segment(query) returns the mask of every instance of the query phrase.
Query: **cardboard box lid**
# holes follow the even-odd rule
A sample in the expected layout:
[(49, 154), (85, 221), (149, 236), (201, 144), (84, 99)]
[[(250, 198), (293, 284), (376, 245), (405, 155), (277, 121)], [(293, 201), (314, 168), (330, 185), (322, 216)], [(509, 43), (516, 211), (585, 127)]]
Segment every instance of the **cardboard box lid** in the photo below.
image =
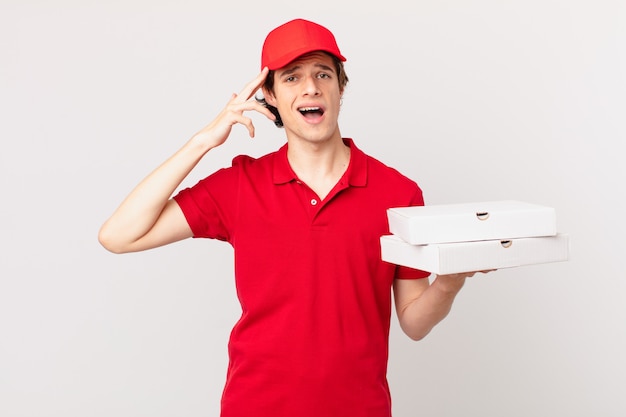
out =
[(495, 201), (391, 208), (387, 212), (390, 232), (400, 237), (410, 244), (448, 243), (455, 242), (534, 237), (553, 236), (557, 233), (555, 208), (514, 200)]
[(381, 252), (382, 260), (392, 263), (439, 274), (445, 274), (506, 268), (545, 263), (565, 261), (569, 259), (569, 234), (558, 234), (554, 236), (513, 239), (501, 241), (497, 240), (418, 245), (411, 245), (395, 235), (381, 236)]

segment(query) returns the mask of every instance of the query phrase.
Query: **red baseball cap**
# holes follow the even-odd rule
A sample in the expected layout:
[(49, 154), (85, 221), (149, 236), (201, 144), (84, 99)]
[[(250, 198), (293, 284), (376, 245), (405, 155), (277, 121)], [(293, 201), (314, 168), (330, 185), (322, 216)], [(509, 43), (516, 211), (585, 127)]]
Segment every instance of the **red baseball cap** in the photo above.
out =
[(283, 67), (300, 56), (313, 51), (325, 51), (335, 56), (342, 61), (346, 61), (346, 58), (341, 54), (333, 34), (326, 28), (316, 23), (302, 19), (295, 19), (284, 24), (272, 30), (267, 36), (264, 42), (262, 51), (261, 66), (263, 68), (267, 66), (270, 70), (275, 70)]

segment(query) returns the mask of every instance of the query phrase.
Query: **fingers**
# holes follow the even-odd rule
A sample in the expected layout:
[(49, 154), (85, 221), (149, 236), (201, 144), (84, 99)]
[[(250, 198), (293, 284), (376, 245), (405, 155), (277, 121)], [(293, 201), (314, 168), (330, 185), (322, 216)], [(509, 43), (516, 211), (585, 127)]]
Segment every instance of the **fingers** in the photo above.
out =
[(259, 88), (263, 85), (269, 71), (266, 67), (255, 78), (251, 81), (243, 88), (239, 94), (232, 94), (227, 104), (214, 120), (197, 134), (196, 137), (202, 137), (202, 141), (209, 142), (211, 147), (219, 146), (225, 141), (230, 134), (233, 125), (240, 124), (244, 126), (248, 131), (250, 137), (254, 137), (255, 133), (255, 129), (252, 120), (244, 115), (245, 112), (251, 111), (255, 111), (264, 115), (273, 122), (275, 117), (270, 110), (260, 103), (255, 99), (251, 99)]
[(255, 111), (260, 113), (264, 115), (273, 122), (276, 118), (274, 115), (269, 109), (260, 103), (255, 100), (248, 100), (241, 102), (237, 96), (233, 94), (233, 98), (229, 102), (227, 108), (230, 111), (237, 114), (243, 114), (243, 112), (251, 111)]
[(238, 123), (243, 125), (248, 130), (250, 138), (254, 138), (255, 132), (254, 124), (253, 123), (251, 119), (246, 117), (243, 117), (238, 120)]
[(471, 271), (459, 273), (454, 274), (442, 275), (441, 276), (451, 279), (461, 279), (474, 277), (477, 273), (485, 274), (491, 272), (498, 270), (496, 269), (491, 269), (487, 270)]
[(276, 118), (272, 112), (264, 106), (255, 100), (250, 100), (260, 88), (261, 88), (265, 81), (269, 72), (268, 68), (264, 67), (260, 73), (251, 81), (237, 94), (233, 94), (228, 104), (235, 105), (230, 109), (240, 112), (253, 110), (265, 115), (269, 119), (273, 122)]
[(248, 83), (241, 91), (237, 96), (236, 100), (239, 102), (244, 102), (249, 100), (261, 87), (265, 81), (269, 70), (266, 66), (257, 76), (257, 77)]

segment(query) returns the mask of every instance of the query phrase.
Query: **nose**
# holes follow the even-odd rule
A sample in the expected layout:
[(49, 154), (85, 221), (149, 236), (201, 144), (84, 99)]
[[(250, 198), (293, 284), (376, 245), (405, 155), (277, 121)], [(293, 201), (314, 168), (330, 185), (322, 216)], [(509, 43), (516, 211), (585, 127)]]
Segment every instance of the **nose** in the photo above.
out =
[(304, 81), (303, 94), (307, 95), (311, 95), (315, 96), (320, 94), (320, 90), (318, 86), (318, 80), (317, 78), (313, 76), (308, 76)]

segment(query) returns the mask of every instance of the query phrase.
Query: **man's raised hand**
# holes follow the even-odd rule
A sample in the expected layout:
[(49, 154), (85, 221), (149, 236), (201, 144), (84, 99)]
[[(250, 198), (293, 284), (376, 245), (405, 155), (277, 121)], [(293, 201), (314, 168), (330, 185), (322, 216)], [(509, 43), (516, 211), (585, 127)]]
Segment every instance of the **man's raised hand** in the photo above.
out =
[(207, 151), (224, 143), (227, 139), (231, 132), (233, 124), (243, 124), (248, 130), (250, 137), (254, 137), (255, 133), (255, 129), (251, 119), (243, 114), (248, 111), (256, 111), (268, 117), (271, 121), (275, 121), (275, 116), (268, 109), (253, 98), (255, 94), (263, 84), (269, 71), (266, 67), (260, 73), (241, 90), (239, 94), (233, 94), (226, 106), (218, 115), (214, 120), (194, 135), (191, 140), (206, 147)]

